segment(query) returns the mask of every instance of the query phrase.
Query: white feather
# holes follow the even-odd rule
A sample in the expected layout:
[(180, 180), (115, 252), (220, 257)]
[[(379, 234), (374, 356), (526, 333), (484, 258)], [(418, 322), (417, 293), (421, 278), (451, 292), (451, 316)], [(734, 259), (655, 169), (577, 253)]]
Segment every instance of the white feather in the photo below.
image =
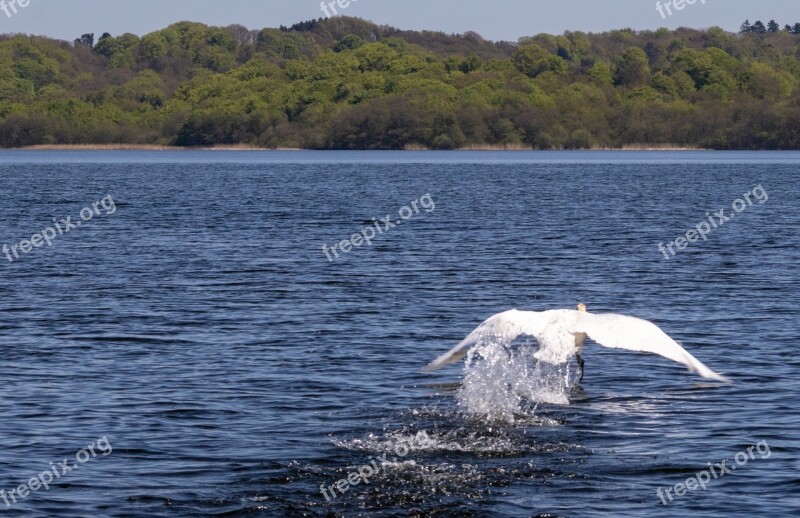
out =
[(602, 314), (582, 313), (578, 312), (577, 320), (573, 330), (585, 333), (595, 342), (605, 347), (652, 353), (685, 365), (690, 371), (695, 372), (705, 378), (728, 382), (727, 378), (711, 370), (672, 339), (657, 326), (649, 321), (629, 316), (614, 314)]
[(572, 310), (553, 310), (541, 312), (523, 311), (514, 309), (490, 317), (452, 349), (429, 364), (424, 371), (433, 371), (463, 358), (470, 349), (485, 338), (495, 338), (508, 343), (523, 335), (535, 337), (540, 347), (535, 355), (537, 359), (551, 363), (563, 363), (582, 346), (581, 333), (585, 333), (591, 339), (604, 347), (653, 353), (682, 364), (705, 378), (728, 382), (727, 378), (711, 370), (663, 332), (660, 328), (651, 322), (633, 317), (614, 314), (595, 314)]
[(463, 340), (449, 351), (435, 360), (423, 370), (427, 372), (436, 370), (448, 364), (456, 362), (463, 358), (470, 349), (484, 338), (494, 337), (508, 344), (521, 335), (537, 336), (548, 323), (548, 315), (553, 312), (547, 311), (543, 312), (521, 311), (514, 309), (492, 316), (482, 323)]

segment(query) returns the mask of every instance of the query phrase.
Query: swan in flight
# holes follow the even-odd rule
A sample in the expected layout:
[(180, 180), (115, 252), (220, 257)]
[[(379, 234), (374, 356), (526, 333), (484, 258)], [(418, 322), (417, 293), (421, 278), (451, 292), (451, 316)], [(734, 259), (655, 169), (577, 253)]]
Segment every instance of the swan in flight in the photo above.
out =
[(582, 355), (584, 343), (587, 337), (604, 347), (653, 353), (687, 366), (689, 371), (698, 373), (702, 377), (719, 381), (730, 382), (727, 378), (713, 371), (703, 364), (654, 324), (646, 320), (618, 314), (601, 314), (587, 313), (585, 304), (579, 304), (577, 310), (521, 311), (514, 309), (492, 316), (479, 326), (454, 348), (428, 365), (424, 370), (429, 372), (458, 361), (466, 355), (468, 351), (485, 337), (495, 337), (509, 344), (520, 335), (534, 336), (540, 346), (534, 356), (537, 360), (558, 365), (566, 362), (575, 354), (580, 368), (580, 380), (583, 379), (584, 362)]

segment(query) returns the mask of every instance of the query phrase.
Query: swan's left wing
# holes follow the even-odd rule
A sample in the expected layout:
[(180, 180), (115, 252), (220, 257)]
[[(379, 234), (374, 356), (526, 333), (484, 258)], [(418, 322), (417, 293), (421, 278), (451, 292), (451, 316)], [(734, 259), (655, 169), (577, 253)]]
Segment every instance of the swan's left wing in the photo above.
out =
[(605, 347), (653, 353), (685, 365), (690, 371), (695, 372), (705, 378), (726, 382), (731, 382), (727, 378), (715, 372), (703, 364), (654, 324), (646, 320), (617, 314), (603, 314), (581, 313), (577, 316), (574, 332), (582, 332), (587, 334), (592, 340)]
[(483, 337), (494, 336), (505, 342), (509, 343), (521, 335), (537, 336), (559, 310), (554, 310), (541, 312), (512, 310), (494, 315), (485, 321), (473, 331), (463, 340), (452, 349), (429, 364), (422, 372), (428, 372), (436, 370), (446, 365), (457, 361), (464, 357), (471, 348), (477, 344)]

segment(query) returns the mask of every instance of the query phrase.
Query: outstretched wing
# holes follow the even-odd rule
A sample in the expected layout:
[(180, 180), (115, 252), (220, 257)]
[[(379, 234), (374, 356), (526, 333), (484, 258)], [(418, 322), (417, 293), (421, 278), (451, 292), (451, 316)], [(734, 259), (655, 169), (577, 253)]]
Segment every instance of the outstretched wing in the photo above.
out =
[(465, 356), (467, 352), (485, 336), (492, 336), (509, 343), (521, 335), (537, 336), (552, 317), (553, 311), (535, 312), (512, 309), (495, 315), (486, 320), (457, 345), (452, 349), (429, 364), (423, 371), (430, 372), (438, 369), (448, 364), (456, 362)]
[(705, 378), (726, 382), (731, 381), (710, 369), (688, 352), (653, 323), (643, 319), (615, 314), (602, 314), (580, 313), (576, 320), (576, 331), (585, 333), (593, 340), (599, 344), (606, 347), (653, 353), (685, 365), (690, 371), (695, 372)]

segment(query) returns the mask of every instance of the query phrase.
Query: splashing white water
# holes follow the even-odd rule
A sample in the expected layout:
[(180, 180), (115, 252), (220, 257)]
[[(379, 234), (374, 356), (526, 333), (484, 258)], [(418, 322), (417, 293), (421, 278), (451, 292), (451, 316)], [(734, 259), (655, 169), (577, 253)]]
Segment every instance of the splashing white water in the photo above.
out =
[(371, 433), (362, 438), (344, 439), (335, 439), (331, 441), (337, 446), (349, 450), (393, 454), (401, 447), (405, 446), (412, 455), (435, 453), (474, 453), (502, 455), (529, 451), (529, 446), (521, 441), (520, 437), (513, 434), (505, 433), (501, 427), (488, 434), (485, 428), (473, 429), (460, 427), (455, 429), (430, 431), (425, 430), (414, 433), (410, 433), (402, 431), (390, 431), (381, 435)]
[(496, 339), (487, 339), (468, 353), (463, 384), (457, 396), (457, 402), (465, 413), (499, 421), (512, 422), (522, 419), (529, 419), (535, 412), (537, 403), (547, 403), (563, 405), (569, 404), (569, 395), (573, 382), (569, 363), (554, 365), (538, 361), (534, 358), (535, 344), (525, 343), (513, 347)]

